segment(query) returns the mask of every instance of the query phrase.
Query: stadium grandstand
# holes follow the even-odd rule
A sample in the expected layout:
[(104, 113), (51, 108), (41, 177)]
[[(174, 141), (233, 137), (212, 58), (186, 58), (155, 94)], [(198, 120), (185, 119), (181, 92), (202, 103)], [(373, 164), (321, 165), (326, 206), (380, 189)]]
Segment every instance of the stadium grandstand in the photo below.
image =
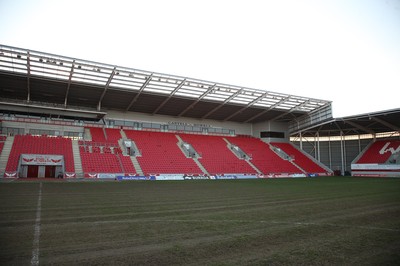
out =
[(0, 175), (5, 178), (97, 178), (175, 180), (194, 179), (223, 179), (344, 175), (400, 177), (400, 109), (391, 110), (340, 118), (332, 118), (332, 101), (286, 94), (173, 75), (135, 69), (8, 46), (0, 44)]

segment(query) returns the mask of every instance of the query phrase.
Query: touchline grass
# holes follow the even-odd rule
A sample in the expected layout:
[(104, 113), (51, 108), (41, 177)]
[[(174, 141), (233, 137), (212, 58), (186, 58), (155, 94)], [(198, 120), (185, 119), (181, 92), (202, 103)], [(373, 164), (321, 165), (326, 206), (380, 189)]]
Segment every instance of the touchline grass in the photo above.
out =
[(250, 180), (233, 180), (86, 182), (29, 181), (0, 182), (0, 265), (236, 265), (399, 265), (400, 258), (400, 179), (357, 178), (347, 177), (325, 177), (319, 178)]

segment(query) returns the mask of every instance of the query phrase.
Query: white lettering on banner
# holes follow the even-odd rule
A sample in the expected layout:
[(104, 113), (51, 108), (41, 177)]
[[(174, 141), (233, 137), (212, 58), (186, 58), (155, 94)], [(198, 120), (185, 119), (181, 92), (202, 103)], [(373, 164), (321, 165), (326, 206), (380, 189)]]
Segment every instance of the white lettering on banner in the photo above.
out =
[(394, 147), (389, 147), (388, 149), (388, 146), (392, 143), (388, 142), (382, 147), (382, 149), (378, 152), (381, 154), (383, 154), (390, 151), (393, 155), (394, 154), (400, 151), (400, 144), (395, 150)]
[(61, 165), (63, 162), (63, 156), (61, 155), (50, 155), (32, 154), (22, 154), (21, 157), (22, 158), (21, 163), (23, 165)]

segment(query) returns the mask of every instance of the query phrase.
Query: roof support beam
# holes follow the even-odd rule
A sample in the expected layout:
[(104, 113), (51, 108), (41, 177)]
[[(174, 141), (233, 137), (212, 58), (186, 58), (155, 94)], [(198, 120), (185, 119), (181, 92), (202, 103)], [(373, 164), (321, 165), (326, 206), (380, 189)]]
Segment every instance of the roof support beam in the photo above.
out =
[(155, 114), (168, 102), (179, 89), (181, 89), (184, 84), (186, 80), (185, 78), (170, 94), (169, 97), (164, 100), (157, 108), (152, 114), (154, 115)]
[(285, 102), (290, 96), (283, 98), (279, 101), (273, 105), (256, 115), (250, 118), (243, 122), (247, 123), (252, 121), (262, 115), (268, 112), (273, 109), (277, 106), (283, 102)]
[(274, 121), (288, 114), (292, 113), (292, 112), (297, 110), (303, 106), (308, 104), (310, 100), (306, 101), (294, 107), (287, 112), (280, 114), (282, 115), (277, 116), (270, 120), (273, 121)]
[(222, 103), (221, 104), (210, 111), (205, 115), (201, 118), (204, 119), (205, 119), (210, 115), (221, 108), (222, 107), (228, 102), (234, 98), (238, 95), (244, 90), (242, 89), (239, 90), (228, 98)]
[(395, 131), (400, 131), (400, 128), (393, 125), (392, 124), (385, 121), (377, 117), (371, 117), (371, 119), (372, 119), (389, 128)]
[(126, 111), (128, 111), (137, 100), (140, 95), (142, 92), (150, 82), (152, 79), (153, 75), (152, 73), (142, 85), (137, 94), (132, 100), (125, 110)]
[(178, 117), (180, 117), (184, 115), (188, 110), (192, 108), (199, 102), (211, 91), (216, 87), (216, 84), (215, 84), (212, 86), (206, 91), (195, 101), (178, 115)]
[(66, 92), (64, 102), (64, 106), (67, 107), (68, 99), (69, 89), (70, 91), (71, 82), (74, 70), (75, 64), (75, 58), (72, 63), (72, 64), (69, 76)]
[(27, 101), (29, 104), (31, 96), (30, 93), (31, 95), (30, 84), (30, 54), (28, 50), (27, 53)]
[(232, 118), (238, 114), (249, 108), (256, 103), (262, 99), (268, 94), (266, 93), (263, 94), (257, 98), (255, 99), (244, 107), (235, 112), (223, 120), (224, 121), (226, 121)]
[(375, 135), (375, 132), (372, 130), (358, 124), (354, 122), (347, 120), (342, 119), (343, 122), (349, 124), (354, 127), (364, 131), (371, 134)]
[(106, 91), (107, 91), (112, 80), (116, 72), (116, 67), (114, 67), (111, 73), (109, 78), (108, 79), (101, 96), (100, 97), (98, 104), (97, 110), (100, 111), (101, 109), (101, 103), (105, 95)]

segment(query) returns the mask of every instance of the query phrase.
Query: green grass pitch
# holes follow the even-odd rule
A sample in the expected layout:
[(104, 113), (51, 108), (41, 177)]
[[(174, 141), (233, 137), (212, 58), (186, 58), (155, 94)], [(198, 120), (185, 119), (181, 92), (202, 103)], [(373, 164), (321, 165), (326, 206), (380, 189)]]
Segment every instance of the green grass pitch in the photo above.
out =
[(86, 182), (30, 181), (0, 181), (0, 265), (235, 265), (398, 265), (400, 261), (400, 179), (357, 178), (345, 177), (323, 177), (295, 179), (164, 181)]

